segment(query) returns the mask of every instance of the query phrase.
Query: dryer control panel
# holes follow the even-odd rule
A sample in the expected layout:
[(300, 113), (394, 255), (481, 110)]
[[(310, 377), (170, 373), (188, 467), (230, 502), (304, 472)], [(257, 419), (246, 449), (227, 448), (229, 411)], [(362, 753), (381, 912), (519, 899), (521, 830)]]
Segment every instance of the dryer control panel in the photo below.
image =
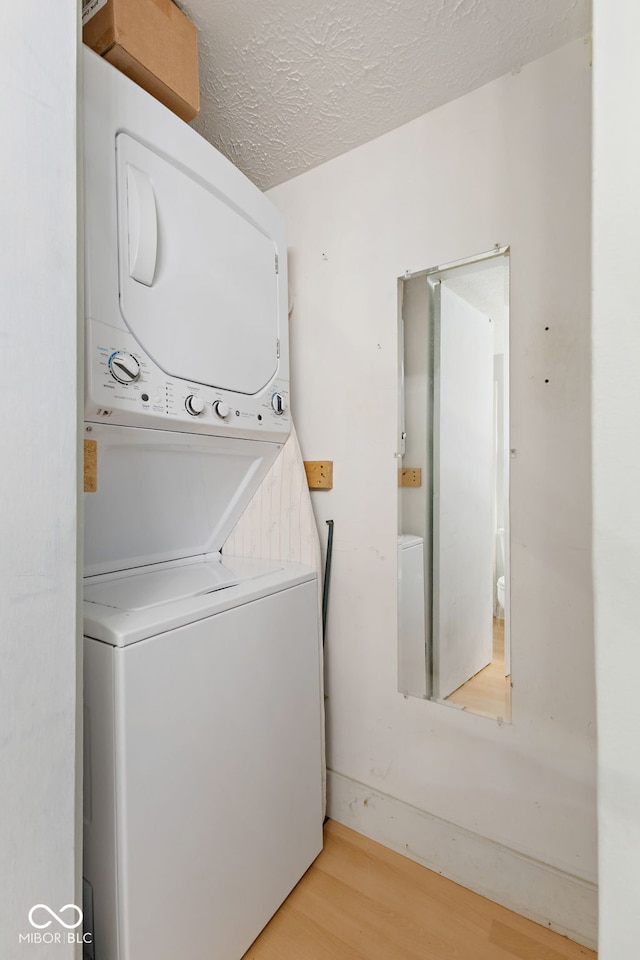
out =
[(245, 395), (169, 376), (144, 353), (136, 339), (129, 333), (94, 320), (87, 320), (87, 363), (85, 419), (90, 422), (105, 422), (128, 426), (138, 426), (220, 436), (232, 436), (283, 442), (290, 430), (288, 382), (276, 378), (261, 392), (255, 395)]

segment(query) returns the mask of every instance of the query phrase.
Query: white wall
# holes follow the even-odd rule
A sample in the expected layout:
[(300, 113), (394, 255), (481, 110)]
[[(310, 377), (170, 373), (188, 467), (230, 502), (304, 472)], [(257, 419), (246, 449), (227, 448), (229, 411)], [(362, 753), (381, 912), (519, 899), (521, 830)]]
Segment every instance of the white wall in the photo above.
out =
[(596, 0), (594, 7), (594, 273), (593, 326), (594, 378), (593, 398), (594, 460), (594, 555), (598, 689), (599, 767), (600, 960), (636, 960), (640, 941), (640, 699), (637, 686), (640, 675), (640, 618), (638, 610), (638, 586), (640, 582), (640, 459), (638, 439), (640, 432), (640, 239), (640, 127), (637, 121), (640, 62), (636, 45), (640, 30), (640, 6), (627, 0)]
[[(328, 517), (336, 521), (327, 647), (328, 745), (333, 792), (329, 812), (429, 863), (428, 841), (418, 839), (410, 817), (427, 813), (449, 824), (452, 841), (464, 829), (522, 858), (552, 866), (555, 877), (575, 878), (582, 907), (559, 895), (550, 907), (537, 903), (533, 883), (520, 900), (492, 862), (483, 873), (489, 895), (592, 943), (596, 868), (594, 682), (591, 570), (590, 405), (590, 73), (588, 44), (580, 41), (272, 190), (269, 194), (287, 216), (295, 303), (291, 334), (294, 402), (304, 458), (334, 460), (334, 490), (313, 494), (320, 530)], [(512, 552), (513, 725), (504, 725), (396, 693), (396, 370), (397, 278), (404, 274), (489, 250), (496, 244), (511, 244), (511, 444), (518, 452), (511, 464)], [(471, 864), (452, 842), (440, 868), (473, 886)], [(405, 827), (391, 836), (388, 800)]]
[(0, 221), (2, 232), (0, 336), (0, 388), (2, 392), (2, 468), (0, 472), (0, 625), (0, 956), (5, 960), (50, 955), (62, 960), (78, 953), (71, 945), (44, 946), (19, 943), (19, 934), (33, 932), (27, 919), (30, 907), (42, 901), (56, 910), (80, 897), (76, 767), (77, 637), (77, 219), (76, 112), (77, 2), (63, 0), (54, 4), (5, 4), (0, 39), (0, 81), (2, 89), (2, 149), (0, 153)]

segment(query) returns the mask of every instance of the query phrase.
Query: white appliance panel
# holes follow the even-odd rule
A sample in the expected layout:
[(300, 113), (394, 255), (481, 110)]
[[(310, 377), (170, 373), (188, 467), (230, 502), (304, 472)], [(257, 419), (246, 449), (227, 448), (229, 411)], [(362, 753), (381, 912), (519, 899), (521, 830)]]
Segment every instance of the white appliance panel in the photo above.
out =
[(211, 183), (202, 180), (122, 132), (116, 137), (118, 212), (118, 234), (121, 308), (126, 324), (146, 352), (164, 372), (172, 376), (245, 394), (256, 394), (267, 386), (277, 372), (278, 315), (277, 260), (275, 243), (228, 202)]
[[(288, 380), (274, 379), (267, 390), (253, 397), (168, 376), (148, 357), (131, 333), (90, 320), (87, 325), (86, 348), (87, 367), (85, 420), (92, 422), (146, 427), (222, 436), (238, 436), (243, 438), (284, 442), (290, 429)], [(113, 365), (123, 356), (138, 365), (138, 376), (130, 383), (117, 382), (112, 372)], [(193, 397), (200, 401), (199, 413), (188, 413)], [(281, 398), (282, 412), (277, 414), (272, 401), (276, 394)]]
[(93, 908), (93, 937), (100, 942), (99, 951), (93, 950), (97, 960), (118, 960), (117, 897), (117, 856), (116, 841), (117, 815), (115, 797), (116, 746), (114, 717), (115, 687), (113, 648), (106, 644), (84, 639), (83, 664), (84, 719), (83, 740), (83, 879), (90, 884)]
[(272, 443), (98, 424), (85, 431), (85, 438), (97, 441), (97, 492), (85, 494), (85, 576), (218, 551), (278, 453), (281, 446)]
[[(85, 826), (86, 873), (94, 891), (97, 952), (117, 928), (118, 953), (110, 946), (99, 955), (106, 960), (173, 960), (177, 957), (214, 957), (218, 960), (239, 960), (322, 847), (319, 674), (315, 579), (198, 622), (122, 649), (85, 640), (87, 699), (92, 737), (109, 749), (90, 750), (90, 791), (101, 796)], [(105, 689), (113, 688), (112, 703), (105, 703)], [(111, 750), (105, 730), (114, 730)], [(118, 811), (113, 817), (114, 792)]]

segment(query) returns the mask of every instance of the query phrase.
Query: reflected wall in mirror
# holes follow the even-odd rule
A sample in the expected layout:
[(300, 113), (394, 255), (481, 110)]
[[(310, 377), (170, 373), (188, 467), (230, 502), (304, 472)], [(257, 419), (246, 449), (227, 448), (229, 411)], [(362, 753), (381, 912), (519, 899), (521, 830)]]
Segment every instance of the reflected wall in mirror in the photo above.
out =
[(399, 344), (398, 651), (398, 688), (405, 695), (427, 698), (483, 716), (509, 721), (511, 716), (509, 589), (509, 416), (508, 404), (509, 250), (506, 246), (469, 260), (443, 265), (400, 279)]

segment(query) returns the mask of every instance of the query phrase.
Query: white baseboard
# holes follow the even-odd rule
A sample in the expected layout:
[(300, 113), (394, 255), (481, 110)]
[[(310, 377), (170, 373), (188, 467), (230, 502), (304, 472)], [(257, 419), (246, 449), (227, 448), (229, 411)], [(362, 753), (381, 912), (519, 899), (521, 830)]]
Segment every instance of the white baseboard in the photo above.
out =
[(475, 892), (521, 915), (553, 930), (591, 949), (597, 949), (597, 885), (530, 858), (486, 838), (434, 816), (333, 771), (327, 770), (328, 816)]

